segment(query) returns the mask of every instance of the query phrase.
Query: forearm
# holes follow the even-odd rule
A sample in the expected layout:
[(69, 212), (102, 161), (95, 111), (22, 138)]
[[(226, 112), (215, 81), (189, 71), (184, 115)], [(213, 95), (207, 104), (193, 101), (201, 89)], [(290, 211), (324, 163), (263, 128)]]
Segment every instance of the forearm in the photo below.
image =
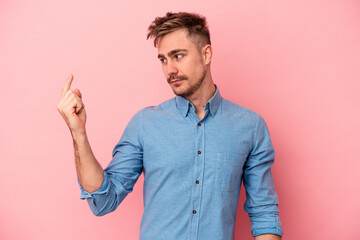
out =
[(92, 151), (85, 131), (76, 133), (73, 132), (71, 133), (73, 138), (74, 151), (75, 161), (76, 170), (79, 181), (84, 190), (91, 193), (97, 190), (101, 187), (104, 177), (103, 173), (103, 169), (96, 159)]
[(269, 234), (261, 234), (263, 235), (259, 235), (255, 237), (255, 240), (281, 240), (281, 237), (279, 235)]

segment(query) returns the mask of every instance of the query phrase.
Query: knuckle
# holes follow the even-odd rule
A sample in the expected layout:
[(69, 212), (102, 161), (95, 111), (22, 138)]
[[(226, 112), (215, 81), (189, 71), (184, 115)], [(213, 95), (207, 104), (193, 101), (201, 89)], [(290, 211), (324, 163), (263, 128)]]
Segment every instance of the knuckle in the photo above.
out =
[(65, 96), (66, 97), (67, 97), (73, 93), (70, 89), (66, 91)]

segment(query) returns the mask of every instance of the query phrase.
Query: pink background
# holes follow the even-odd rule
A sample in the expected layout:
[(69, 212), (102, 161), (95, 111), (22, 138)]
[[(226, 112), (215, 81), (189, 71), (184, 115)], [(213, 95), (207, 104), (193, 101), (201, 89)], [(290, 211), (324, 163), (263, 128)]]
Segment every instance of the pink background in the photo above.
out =
[[(106, 239), (137, 239), (143, 207), (142, 198), (143, 175), (139, 179), (132, 193), (126, 198), (115, 212), (101, 218), (93, 216), (85, 201), (79, 200), (80, 192), (76, 180), (71, 135), (56, 108), (66, 77), (72, 72), (75, 76), (72, 88), (80, 88), (88, 115), (87, 129), (91, 145), (98, 160), (105, 167), (111, 159), (111, 151), (121, 136), (125, 126), (134, 113), (145, 106), (157, 104), (174, 96), (163, 75), (152, 40), (146, 41), (147, 27), (156, 16), (162, 16), (168, 11), (191, 11), (203, 14), (208, 18), (214, 51), (212, 70), (214, 79), (224, 97), (260, 113), (268, 124), (276, 153), (276, 161), (272, 169), (280, 202), (280, 218), (283, 224), (284, 239), (296, 240), (313, 239), (360, 239), (360, 149), (359, 145), (360, 123), (360, 1), (322, 0), (262, 1), (258, 0), (228, 1), (191, 0), (181, 1), (80, 1), (0, 0), (0, 140), (1, 156), (0, 179), (0, 239), (12, 240), (16, 239)], [(245, 193), (241, 190), (236, 227), (236, 239), (250, 239), (250, 222), (243, 208)]]

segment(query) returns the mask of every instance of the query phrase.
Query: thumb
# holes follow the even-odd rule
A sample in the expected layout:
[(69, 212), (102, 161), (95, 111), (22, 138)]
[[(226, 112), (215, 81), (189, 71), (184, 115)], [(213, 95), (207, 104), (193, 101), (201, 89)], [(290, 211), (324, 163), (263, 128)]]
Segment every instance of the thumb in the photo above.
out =
[(82, 96), (82, 95), (79, 89), (74, 89), (74, 91), (73, 91), (75, 94), (81, 98)]

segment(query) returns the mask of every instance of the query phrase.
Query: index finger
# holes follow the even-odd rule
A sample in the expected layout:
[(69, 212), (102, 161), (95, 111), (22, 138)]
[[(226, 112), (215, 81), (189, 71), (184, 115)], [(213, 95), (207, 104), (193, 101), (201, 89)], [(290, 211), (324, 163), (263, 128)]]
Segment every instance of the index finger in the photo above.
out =
[(70, 88), (73, 78), (73, 74), (70, 74), (70, 75), (67, 80), (64, 87), (63, 88), (61, 96), (62, 98)]

